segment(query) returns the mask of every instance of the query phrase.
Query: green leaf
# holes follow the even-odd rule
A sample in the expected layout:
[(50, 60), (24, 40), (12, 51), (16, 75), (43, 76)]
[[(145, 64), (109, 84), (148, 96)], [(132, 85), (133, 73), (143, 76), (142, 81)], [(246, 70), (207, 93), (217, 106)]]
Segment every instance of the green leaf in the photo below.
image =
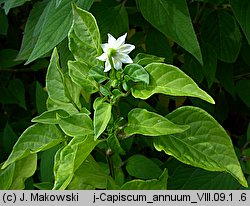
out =
[(61, 116), (62, 117), (66, 117), (70, 115), (65, 111), (61, 109), (51, 109), (53, 110), (46, 111), (44, 112), (40, 115), (32, 119), (31, 121), (34, 122), (46, 124), (58, 124), (59, 122), (59, 120), (57, 118), (57, 114)]
[(137, 54), (134, 60), (133, 59), (134, 63), (136, 63), (142, 66), (145, 66), (151, 63), (156, 62), (160, 63), (164, 62), (164, 58), (155, 56), (153, 55), (151, 55), (143, 53), (138, 53), (140, 54)]
[(85, 189), (87, 184), (95, 189), (97, 188), (100, 189), (106, 189), (107, 185), (107, 179), (111, 179), (103, 170), (100, 166), (90, 154), (76, 171), (72, 180), (66, 189), (73, 190)]
[(57, 49), (55, 48), (52, 54), (46, 77), (46, 86), (49, 97), (54, 101), (64, 102), (66, 103), (70, 102), (70, 101), (66, 93), (65, 88), (64, 81), (64, 77), (61, 71), (59, 63), (59, 57), (57, 51)]
[[(56, 0), (51, 0), (53, 1), (49, 1), (40, 18), (38, 22), (41, 26), (39, 34), (37, 36), (37, 40), (34, 46), (26, 64), (30, 63), (31, 62), (45, 54), (62, 41), (66, 36), (70, 28), (72, 22), (71, 11), (71, 0), (66, 0), (61, 3), (57, 8), (56, 5)], [(41, 17), (43, 17), (43, 19), (42, 23), (40, 23), (41, 21)]]
[(168, 187), (169, 190), (227, 190), (231, 189), (232, 190), (239, 189), (240, 185), (230, 174), (221, 172), (212, 172), (201, 169), (196, 167), (192, 167), (188, 165), (184, 164), (180, 162), (175, 159), (171, 159), (171, 160), (167, 162), (166, 167), (167, 167), (169, 172)]
[(207, 81), (209, 89), (211, 87), (215, 79), (215, 77), (217, 66), (217, 59), (216, 52), (215, 52), (210, 44), (202, 43), (201, 47), (203, 58), (204, 65), (202, 66), (202, 70)]
[[(27, 64), (47, 53), (63, 40), (67, 35), (69, 30), (72, 23), (72, 17), (71, 0), (64, 0), (57, 7), (57, 0), (53, 0), (49, 1), (45, 1), (41, 3), (37, 3), (33, 8), (26, 25), (25, 29), (25, 33), (22, 44), (21, 50), (19, 54), (19, 59), (28, 59)], [(79, 0), (76, 2), (83, 8), (88, 10), (92, 4), (94, 0), (87, 0), (83, 2)]]
[(56, 101), (56, 102), (52, 100), (49, 98), (48, 97), (46, 104), (49, 111), (52, 110), (57, 110), (55, 109), (67, 111), (68, 114), (72, 115), (80, 112), (78, 110), (72, 103), (67, 103)]
[(144, 67), (149, 74), (150, 78), (149, 85), (145, 86), (146, 85), (139, 84), (132, 89), (132, 95), (137, 98), (146, 99), (152, 95), (156, 93), (160, 93), (168, 95), (177, 96), (186, 96), (197, 97), (206, 101), (210, 103), (214, 104), (214, 100), (207, 93), (200, 89), (194, 81), (179, 69), (174, 66), (161, 63), (152, 63)]
[(162, 171), (158, 165), (150, 159), (142, 155), (134, 155), (127, 159), (126, 169), (129, 174), (130, 175), (137, 178), (146, 179), (154, 179), (159, 178), (162, 173)]
[(99, 30), (95, 19), (93, 15), (90, 13), (79, 8), (75, 5), (73, 3), (73, 24), (70, 30), (68, 35), (69, 39), (69, 48), (76, 60), (81, 62), (86, 63), (91, 66), (99, 65), (99, 61), (95, 58), (101, 54), (101, 42)]
[(15, 162), (15, 169), (11, 186), (7, 189), (12, 190), (21, 190), (25, 188), (25, 184), (24, 183), (26, 179), (30, 177), (35, 173), (37, 165), (37, 154), (30, 154), (30, 155), (26, 157)]
[(230, 3), (235, 16), (237, 19), (248, 41), (248, 42), (250, 46), (250, 27), (249, 23), (250, 15), (250, 4), (249, 0), (230, 0)]
[(22, 134), (14, 146), (12, 152), (4, 164), (2, 168), (6, 167), (12, 163), (18, 160), (28, 156), (31, 154), (48, 149), (58, 144), (64, 140), (63, 133), (54, 125), (49, 125), (39, 124), (40, 123), (33, 125), (26, 129)]
[(166, 169), (165, 169), (161, 176), (160, 175), (159, 179), (146, 180), (147, 181), (141, 180), (133, 180), (125, 183), (121, 188), (121, 190), (165, 190), (167, 189), (167, 185), (168, 173)]
[(82, 107), (80, 100), (81, 93), (82, 91), (82, 87), (77, 84), (74, 82), (72, 80), (68, 74), (67, 72), (64, 76), (65, 88), (66, 94), (69, 98), (71, 103), (80, 111)]
[(199, 108), (188, 106), (178, 108), (166, 117), (176, 124), (185, 124), (191, 127), (183, 133), (159, 137), (154, 139), (154, 146), (159, 151), (163, 150), (166, 154), (171, 155), (183, 163), (202, 168), (211, 171), (222, 171), (230, 173), (234, 177), (244, 186), (247, 186), (247, 183), (242, 172), (240, 165), (234, 151), (233, 145), (230, 138), (225, 131), (211, 115)]
[(101, 83), (108, 79), (107, 75), (108, 74), (104, 72), (104, 68), (101, 66), (95, 66), (91, 68), (88, 73), (88, 76), (93, 78), (96, 82)]
[(122, 169), (123, 163), (124, 165), (122, 158), (121, 160), (121, 156), (117, 153), (113, 153), (110, 158), (110, 162), (112, 162), (114, 181), (110, 181), (109, 179), (109, 183), (114, 186), (115, 184), (119, 186), (122, 186), (124, 183), (124, 176), (123, 167)]
[(18, 60), (23, 60), (28, 59), (38, 40), (39, 34), (40, 34), (43, 27), (43, 25), (44, 21), (42, 21), (42, 19), (44, 20), (47, 12), (49, 8), (50, 2), (49, 4), (47, 1), (37, 2), (34, 4), (27, 21), (25, 26), (24, 35), (22, 41), (21, 47), (19, 53), (17, 57)]
[[(190, 54), (186, 52), (184, 56), (184, 64), (181, 69), (184, 72), (197, 83), (201, 83), (203, 81), (204, 77), (204, 75), (202, 71), (202, 67), (200, 63)], [(204, 60), (204, 57), (203, 58)]]
[(128, 123), (124, 130), (127, 136), (128, 135), (139, 134), (151, 136), (157, 136), (171, 134), (184, 132), (185, 130), (189, 128), (189, 127), (182, 125), (177, 125), (173, 123), (166, 118), (158, 114), (151, 112), (150, 112), (145, 109), (136, 108), (132, 110), (131, 110), (128, 115)]
[[(13, 178), (15, 170), (15, 164), (13, 164), (15, 163), (11, 164), (7, 167), (3, 169), (0, 169), (0, 190), (8, 190), (10, 188)], [(3, 164), (0, 164), (0, 166), (1, 168)]]
[[(40, 157), (39, 173), (40, 177), (40, 181), (43, 182), (52, 183), (54, 180), (54, 175), (53, 171), (54, 165), (54, 160), (56, 152), (61, 148), (62, 148), (62, 145), (59, 144), (45, 151), (41, 152)], [(50, 189), (52, 189), (53, 185), (52, 186)]]
[(103, 133), (107, 126), (110, 120), (111, 116), (111, 111), (112, 107), (109, 103), (103, 102), (99, 103), (97, 105), (94, 109), (94, 118), (93, 122), (94, 124), (94, 128), (95, 140)]
[(8, 122), (4, 128), (3, 132), (2, 141), (3, 150), (6, 154), (10, 154), (14, 145), (16, 142), (18, 138), (18, 137), (12, 128), (10, 124), (9, 126)]
[(238, 56), (241, 47), (242, 41), (241, 34), (236, 21), (233, 17), (233, 16), (226, 12), (226, 11), (221, 10), (217, 10), (212, 12), (206, 17), (206, 18), (202, 26), (201, 36), (204, 41), (212, 46), (214, 49), (218, 58), (222, 61), (226, 62), (231, 63), (235, 62)]
[(152, 25), (166, 36), (171, 38), (178, 44), (190, 53), (202, 64), (202, 57), (200, 49), (193, 27), (189, 13), (187, 5), (186, 0), (175, 0), (174, 2), (170, 0), (137, 0), (137, 3), (145, 19), (151, 23)]
[(39, 189), (40, 190), (52, 190), (53, 187), (53, 183), (49, 182), (40, 182), (42, 183), (37, 183), (33, 184), (34, 186), (35, 187)]
[(25, 185), (24, 183), (26, 179), (30, 177), (35, 173), (37, 164), (37, 156), (36, 154), (32, 154), (28, 156), (9, 165), (5, 168), (4, 169), (0, 169), (0, 189), (3, 190), (20, 190), (25, 189)]
[(98, 84), (94, 79), (93, 77), (89, 76), (88, 75), (89, 71), (89, 67), (85, 64), (80, 62), (74, 61), (69, 61), (68, 64), (69, 70), (69, 74), (73, 82), (74, 82), (83, 88), (85, 92), (89, 93), (90, 94), (95, 93), (97, 90), (98, 92)]
[[(72, 14), (71, 5), (72, 1), (70, 0), (66, 0), (62, 1), (58, 7), (56, 7), (56, 0), (49, 1), (44, 11), (39, 20), (39, 22), (41, 18), (43, 15), (43, 22), (42, 27), (39, 34), (38, 33), (37, 41), (31, 53), (27, 62), (27, 64), (31, 62), (45, 54), (62, 41), (67, 35), (72, 23)], [(88, 9), (90, 8), (85, 8)]]
[(249, 94), (250, 88), (250, 81), (248, 79), (244, 79), (239, 81), (238, 81), (236, 85), (236, 89), (237, 93), (242, 101), (249, 107), (250, 107), (250, 98)]
[(54, 170), (55, 178), (54, 188), (52, 189), (65, 189), (71, 181), (74, 175), (74, 173), (88, 156), (95, 147), (99, 142), (94, 140), (93, 135), (89, 135), (85, 136), (78, 136), (73, 138), (68, 145), (66, 145), (63, 149), (58, 151), (56, 155), (55, 162)]
[(116, 135), (114, 134), (112, 134), (108, 136), (107, 141), (108, 146), (113, 152), (117, 152), (119, 154), (124, 155), (126, 154), (121, 145)]
[(29, 0), (10, 0), (12, 1), (8, 0), (5, 0), (4, 5), (4, 7), (3, 7), (5, 11), (6, 15), (8, 14), (10, 9), (13, 8), (23, 5), (26, 1), (31, 1)]
[(83, 136), (87, 135), (92, 134), (94, 133), (93, 128), (93, 124), (91, 118), (86, 114), (82, 113), (78, 113), (68, 117), (61, 117), (60, 115), (56, 115), (59, 120), (59, 125), (66, 135), (71, 136)]
[(130, 65), (125, 66), (124, 70), (125, 78), (127, 77), (130, 81), (131, 80), (135, 82), (142, 82), (146, 84), (149, 84), (149, 74), (147, 72), (141, 65), (137, 64), (128, 64)]
[(128, 17), (128, 15), (125, 6), (122, 4), (115, 6), (108, 5), (106, 2), (100, 2), (96, 3), (95, 3), (91, 9), (92, 12), (96, 18), (97, 21), (99, 26), (103, 41), (107, 39), (107, 33), (111, 33), (114, 37), (118, 37), (127, 32), (129, 28)]

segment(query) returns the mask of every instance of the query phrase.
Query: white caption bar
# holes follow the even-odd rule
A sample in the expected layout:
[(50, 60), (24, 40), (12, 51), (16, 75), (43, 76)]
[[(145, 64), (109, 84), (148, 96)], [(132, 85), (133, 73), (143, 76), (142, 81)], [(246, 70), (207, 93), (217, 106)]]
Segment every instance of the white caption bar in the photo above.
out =
[(72, 190), (66, 191), (9, 191), (0, 191), (0, 206), (8, 206), (12, 205), (25, 206), (76, 206), (110, 206), (114, 205), (123, 206), (142, 206), (146, 205), (159, 206), (250, 206), (250, 191), (244, 190), (239, 190), (235, 191), (229, 190), (224, 191), (222, 190), (207, 190), (209, 191), (201, 190), (193, 191), (189, 190), (163, 191), (150, 190), (144, 191), (140, 190), (122, 191), (117, 190), (109, 191), (104, 190), (90, 191), (76, 191)]

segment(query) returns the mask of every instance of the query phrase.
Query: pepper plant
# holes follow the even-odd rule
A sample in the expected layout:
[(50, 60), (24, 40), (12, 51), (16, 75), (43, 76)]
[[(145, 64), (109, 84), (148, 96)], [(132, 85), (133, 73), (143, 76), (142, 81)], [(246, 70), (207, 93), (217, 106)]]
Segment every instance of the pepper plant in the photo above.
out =
[[(36, 187), (42, 189), (167, 189), (168, 173), (167, 164), (172, 161), (176, 159), (183, 163), (209, 171), (225, 172), (235, 178), (242, 186), (247, 187), (247, 183), (243, 174), (232, 144), (230, 137), (220, 124), (209, 114), (201, 108), (192, 106), (182, 106), (170, 112), (155, 110), (150, 100), (157, 94), (161, 94), (161, 98), (179, 97), (184, 96), (198, 98), (211, 104), (215, 104), (213, 98), (199, 87), (194, 81), (181, 70), (175, 66), (164, 63), (164, 58), (142, 53), (136, 53), (133, 59), (128, 55), (136, 48), (131, 44), (126, 44), (124, 40), (130, 36), (125, 34), (117, 39), (108, 33), (108, 43), (102, 44), (98, 26), (92, 14), (73, 5), (73, 23), (68, 34), (68, 47), (75, 60), (70, 60), (64, 68), (60, 64), (60, 57), (55, 47), (52, 53), (46, 77), (46, 89), (48, 94), (47, 105), (47, 111), (32, 119), (33, 124), (24, 131), (16, 143), (9, 157), (1, 166), (1, 183), (6, 188), (16, 189), (24, 180), (34, 174), (37, 164), (44, 164), (41, 157), (44, 151), (51, 151), (54, 179), (46, 182), (37, 182)], [(141, 147), (142, 141), (146, 146), (143, 153), (137, 153), (137, 149)], [(22, 178), (15, 179), (15, 175), (23, 171)], [(147, 157), (148, 152), (156, 155), (151, 158)], [(162, 164), (164, 160), (168, 160), (166, 164)]]

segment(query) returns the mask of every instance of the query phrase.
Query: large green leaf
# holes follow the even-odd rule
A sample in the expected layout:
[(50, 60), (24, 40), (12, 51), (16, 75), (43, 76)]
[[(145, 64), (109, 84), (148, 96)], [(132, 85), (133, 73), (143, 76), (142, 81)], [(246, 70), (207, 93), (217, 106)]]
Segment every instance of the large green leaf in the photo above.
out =
[(74, 176), (67, 188), (68, 189), (72, 190), (73, 189), (77, 190), (86, 188), (86, 185), (92, 186), (95, 190), (97, 188), (100, 189), (106, 189), (107, 185), (107, 180), (112, 178), (111, 177), (107, 175), (101, 167), (90, 154), (81, 165), (75, 172)]
[(86, 64), (76, 61), (69, 61), (68, 64), (69, 70), (69, 74), (73, 82), (74, 82), (83, 88), (85, 92), (89, 93), (91, 94), (96, 92), (97, 90), (98, 92), (98, 84), (94, 79), (93, 77), (89, 76), (89, 68)]
[(36, 170), (37, 162), (37, 156), (36, 154), (32, 154), (30, 155), (12, 163), (5, 168), (4, 169), (0, 169), (0, 189), (3, 190), (15, 190), (19, 189), (20, 190), (25, 188), (25, 187), (24, 183), (26, 179), (32, 176)]
[(152, 95), (156, 93), (160, 93), (168, 95), (177, 96), (186, 96), (197, 97), (204, 100), (214, 104), (214, 101), (207, 93), (200, 89), (194, 81), (179, 69), (176, 67), (171, 65), (160, 63), (151, 63), (145, 67), (150, 76), (149, 85), (139, 84), (132, 89), (132, 93), (134, 97), (143, 99), (147, 99)]
[(79, 114), (75, 114), (69, 117), (62, 117), (58, 115), (59, 123), (60, 128), (64, 131), (64, 133), (68, 135), (69, 136), (83, 136), (87, 135), (92, 134), (94, 133), (92, 120), (91, 119), (87, 114), (81, 113), (77, 113)]
[(111, 116), (111, 111), (112, 107), (111, 104), (104, 102), (100, 102), (94, 109), (94, 119), (93, 121), (94, 125), (94, 129), (95, 139), (96, 139), (103, 133), (107, 126), (110, 120)]
[(233, 16), (226, 12), (226, 11), (221, 10), (218, 10), (211, 12), (206, 18), (202, 26), (201, 36), (204, 41), (212, 46), (217, 55), (218, 59), (222, 60), (222, 61), (230, 63), (235, 62), (238, 56), (241, 46), (242, 41), (241, 36), (241, 34), (236, 21), (233, 17)]
[(63, 134), (55, 125), (51, 125), (41, 124), (37, 124), (33, 125), (26, 129), (22, 134), (14, 146), (12, 151), (9, 157), (4, 164), (2, 168), (4, 168), (16, 161), (30, 155), (31, 154), (48, 149), (58, 144), (64, 140), (64, 138)]
[(21, 47), (19, 53), (17, 57), (18, 60), (23, 60), (28, 59), (37, 42), (39, 35), (40, 34), (43, 27), (43, 23), (42, 19), (45, 19), (46, 12), (48, 11), (50, 2), (49, 4), (46, 0), (41, 2), (36, 2), (33, 7), (30, 13), (27, 21), (25, 26), (24, 35), (22, 41)]
[(63, 149), (58, 151), (56, 155), (55, 162), (54, 170), (55, 178), (54, 188), (52, 189), (65, 189), (73, 178), (75, 172), (86, 158), (99, 142), (100, 141), (95, 141), (93, 135), (88, 135), (86, 136), (78, 136), (73, 138), (68, 145), (66, 145)]
[[(18, 59), (28, 59), (27, 63), (29, 63), (40, 57), (48, 52), (52, 49), (64, 39), (67, 35), (69, 30), (72, 23), (72, 15), (71, 0), (66, 0), (62, 1), (58, 6), (57, 4), (57, 0), (52, 0), (50, 1), (45, 1), (37, 3), (33, 8), (31, 12), (28, 20), (26, 24), (25, 29), (24, 35), (20, 52), (19, 51)], [(94, 0), (87, 0), (83, 1), (79, 0), (76, 3), (84, 9), (88, 10), (91, 6)]]
[(93, 4), (93, 7), (91, 8), (91, 12), (93, 12), (94, 16), (95, 16), (99, 26), (103, 41), (107, 39), (107, 33), (111, 33), (114, 37), (118, 37), (122, 34), (126, 33), (127, 32), (129, 28), (128, 19), (128, 15), (125, 6), (122, 4), (115, 6), (108, 5), (106, 2), (100, 2)]
[(29, 0), (4, 0), (4, 7), (3, 7), (4, 9), (6, 14), (8, 14), (9, 10), (12, 8), (14, 8), (22, 5), (27, 1), (31, 1)]
[(166, 166), (168, 169), (169, 174), (168, 185), (168, 189), (171, 190), (226, 190), (230, 190), (239, 189), (241, 186), (230, 174), (222, 172), (213, 172), (190, 166), (182, 163), (172, 158), (171, 160), (167, 162)]
[(126, 169), (129, 174), (130, 175), (137, 178), (146, 179), (152, 179), (159, 178), (162, 173), (162, 171), (158, 165), (155, 162), (148, 158), (142, 155), (133, 155), (127, 159)]
[[(190, 54), (186, 52), (184, 55), (184, 64), (181, 68), (182, 71), (184, 72), (198, 84), (202, 82), (204, 78), (204, 75), (202, 71), (202, 67), (200, 63)], [(204, 58), (203, 56), (203, 61), (205, 61)]]
[(149, 84), (149, 74), (147, 72), (141, 65), (137, 64), (131, 64), (127, 65), (124, 69), (125, 79), (131, 80), (135, 82), (142, 82), (146, 84)]
[(163, 33), (166, 36), (171, 38), (178, 44), (190, 53), (202, 64), (202, 57), (199, 45), (194, 31), (188, 9), (187, 5), (186, 0), (174, 0), (176, 1), (168, 0), (137, 0), (138, 5), (145, 19), (150, 22), (153, 26)]
[(64, 76), (65, 83), (65, 87), (66, 93), (70, 100), (73, 105), (80, 111), (82, 108), (81, 101), (80, 103), (80, 98), (82, 90), (82, 87), (77, 84), (74, 82), (72, 80), (68, 73), (67, 72)]
[(250, 1), (248, 0), (230, 0), (230, 3), (233, 11), (244, 33), (248, 41), (248, 42), (250, 46), (250, 26), (249, 22), (250, 16)]
[(59, 57), (57, 51), (57, 49), (55, 48), (52, 54), (46, 77), (46, 86), (49, 97), (54, 101), (64, 102), (66, 103), (70, 102), (70, 99), (69, 99), (65, 90), (64, 79), (64, 77), (61, 71), (59, 63)]
[(79, 111), (75, 106), (74, 104), (70, 103), (61, 102), (57, 101), (53, 101), (52, 99), (48, 97), (46, 104), (47, 107), (49, 111), (59, 109), (57, 110), (61, 110), (68, 111), (66, 112), (71, 115), (75, 114), (80, 112)]
[(151, 112), (150, 112), (145, 109), (136, 108), (132, 110), (131, 110), (128, 115), (128, 123), (124, 130), (127, 136), (128, 135), (139, 134), (151, 136), (158, 136), (177, 133), (183, 132), (190, 127), (187, 126), (177, 125), (173, 123), (166, 118), (158, 114)]
[(156, 63), (156, 62), (160, 63), (164, 62), (164, 58), (162, 57), (158, 57), (156, 56), (143, 53), (138, 53), (134, 59), (133, 62), (142, 66), (145, 66), (151, 63)]
[(247, 183), (242, 172), (240, 165), (234, 151), (233, 145), (230, 138), (225, 131), (214, 118), (205, 111), (199, 108), (188, 106), (179, 108), (168, 115), (166, 117), (176, 124), (185, 124), (190, 126), (191, 128), (182, 133), (154, 138), (154, 146), (159, 151), (163, 150), (166, 154), (174, 156), (175, 158), (184, 163), (211, 171), (224, 171), (229, 173), (239, 181), (243, 186), (247, 186)]
[(15, 169), (11, 186), (7, 189), (12, 190), (21, 190), (25, 188), (25, 180), (30, 177), (34, 174), (37, 168), (37, 154), (30, 154), (30, 155), (26, 157), (15, 162)]
[[(39, 22), (42, 16), (43, 16), (42, 24), (41, 27), (40, 32), (37, 37), (37, 41), (31, 53), (27, 62), (28, 63), (32, 62), (33, 61), (41, 56), (45, 54), (62, 41), (67, 35), (69, 30), (72, 23), (72, 14), (71, 5), (72, 1), (70, 0), (66, 0), (62, 1), (58, 7), (56, 5), (56, 0), (53, 0), (49, 2), (48, 3), (39, 20)], [(87, 3), (85, 9), (89, 9), (90, 5), (92, 4), (93, 0), (89, 0), (85, 2), (89, 2), (91, 3)]]
[(204, 75), (206, 78), (208, 85), (209, 89), (211, 87), (215, 79), (215, 77), (217, 66), (217, 60), (216, 51), (215, 53), (211, 45), (203, 42), (201, 46), (202, 53), (203, 57), (204, 64), (202, 67), (202, 68)]
[(50, 190), (53, 186), (52, 182), (54, 181), (54, 170), (53, 172), (54, 164), (54, 160), (56, 152), (62, 148), (62, 145), (60, 144), (40, 153), (39, 155), (40, 159), (39, 164), (39, 172), (40, 182), (43, 183), (48, 183), (52, 184)]
[(86, 63), (91, 66), (95, 66), (95, 65), (99, 64), (99, 61), (95, 58), (101, 54), (101, 40), (99, 30), (95, 19), (93, 15), (90, 13), (79, 8), (74, 5), (73, 6), (73, 24), (70, 30), (68, 35), (69, 37), (69, 46), (70, 50), (77, 61), (83, 62)]
[[(11, 185), (13, 177), (15, 170), (15, 163), (10, 164), (8, 167), (7, 167), (3, 169), (0, 169), (0, 190), (5, 190), (9, 189), (9, 188)], [(0, 166), (1, 168), (3, 164), (0, 164)]]
[(117, 135), (114, 134), (110, 134), (107, 139), (107, 144), (110, 149), (116, 153), (123, 155), (127, 154), (126, 153), (122, 147), (118, 138)]
[(168, 173), (166, 169), (165, 169), (161, 176), (160, 175), (159, 179), (145, 180), (133, 180), (125, 183), (121, 188), (123, 190), (165, 190), (167, 189), (167, 185)]
[(59, 122), (59, 120), (57, 118), (57, 114), (61, 116), (62, 117), (66, 117), (70, 115), (65, 111), (61, 109), (59, 109), (55, 108), (57, 109), (52, 109), (48, 111), (43, 112), (42, 114), (32, 119), (31, 121), (34, 122), (46, 124), (58, 124)]

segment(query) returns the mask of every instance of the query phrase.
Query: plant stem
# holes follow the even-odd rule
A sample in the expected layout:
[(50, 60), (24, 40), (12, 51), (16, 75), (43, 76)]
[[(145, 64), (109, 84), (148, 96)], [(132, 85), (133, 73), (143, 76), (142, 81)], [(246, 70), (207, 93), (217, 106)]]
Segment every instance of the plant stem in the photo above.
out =
[(108, 164), (111, 177), (114, 179), (115, 177), (113, 163), (111, 157), (112, 156), (107, 156), (107, 160)]

